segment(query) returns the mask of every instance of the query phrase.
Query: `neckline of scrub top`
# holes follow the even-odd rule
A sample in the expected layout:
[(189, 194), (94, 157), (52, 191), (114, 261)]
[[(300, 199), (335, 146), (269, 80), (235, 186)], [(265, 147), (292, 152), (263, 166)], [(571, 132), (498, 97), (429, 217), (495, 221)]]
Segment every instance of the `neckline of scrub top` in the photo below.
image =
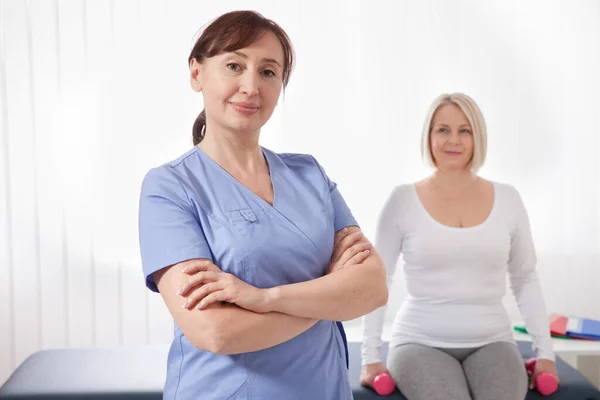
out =
[(246, 191), (263, 203), (263, 205), (271, 209), (276, 209), (277, 200), (277, 191), (275, 185), (273, 165), (268, 155), (268, 151), (261, 146), (259, 146), (266, 161), (268, 167), (271, 184), (273, 192), (273, 205), (270, 204), (260, 196), (239, 181), (234, 177), (200, 148), (196, 145), (194, 147), (197, 153), (199, 153), (201, 157), (205, 159), (224, 175), (238, 186), (242, 187)]

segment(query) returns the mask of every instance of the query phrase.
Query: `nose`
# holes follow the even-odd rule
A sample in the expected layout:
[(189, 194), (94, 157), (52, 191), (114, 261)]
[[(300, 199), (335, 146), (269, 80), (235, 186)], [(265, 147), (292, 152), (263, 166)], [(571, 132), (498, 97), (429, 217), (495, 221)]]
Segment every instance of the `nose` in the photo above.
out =
[(449, 137), (449, 139), (448, 141), (452, 144), (459, 144), (460, 142), (460, 138), (458, 132), (452, 132)]
[(245, 93), (249, 98), (259, 93), (259, 76), (253, 72), (248, 70), (241, 76), (240, 88), (240, 92)]

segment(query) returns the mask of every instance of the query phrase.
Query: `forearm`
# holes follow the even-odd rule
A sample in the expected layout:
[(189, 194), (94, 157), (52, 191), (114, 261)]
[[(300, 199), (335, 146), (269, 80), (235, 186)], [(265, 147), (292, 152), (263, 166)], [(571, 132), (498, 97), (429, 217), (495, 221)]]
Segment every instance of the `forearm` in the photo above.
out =
[(373, 248), (370, 255), (363, 263), (351, 266), (314, 280), (267, 289), (271, 310), (300, 317), (339, 321), (351, 320), (366, 314), (387, 303), (388, 294), (384, 266), (379, 256)]
[(533, 271), (525, 277), (521, 278), (512, 278), (511, 287), (519, 309), (525, 323), (528, 332), (532, 338), (534, 350), (539, 358), (555, 360), (550, 332), (548, 315), (538, 277), (536, 272)]
[(301, 318), (274, 312), (261, 314), (246, 310), (232, 304), (222, 303), (215, 303), (203, 310), (182, 307), (183, 298), (179, 294), (180, 289), (186, 281), (186, 275), (180, 271), (182, 267), (204, 262), (203, 260), (191, 260), (186, 263), (181, 263), (176, 266), (165, 268), (157, 272), (154, 277), (160, 292), (172, 316), (187, 339), (197, 348), (215, 353), (236, 354), (260, 350), (278, 345), (295, 337), (312, 327), (318, 321), (315, 319)]
[[(275, 312), (261, 314), (252, 312), (231, 304), (217, 304), (205, 310), (192, 310), (191, 313), (207, 313), (202, 317), (207, 321), (211, 338), (211, 351), (221, 354), (237, 354), (256, 351), (272, 347), (292, 339), (311, 328), (318, 321), (315, 319), (303, 318)], [(195, 331), (195, 335), (204, 335), (208, 333), (201, 328)]]
[(536, 268), (537, 259), (527, 213), (518, 192), (513, 189), (513, 207), (516, 211), (514, 218), (514, 225), (511, 235), (511, 246), (508, 267), (511, 289), (527, 328), (533, 340), (533, 346), (538, 358), (555, 359), (550, 333), (549, 318), (543, 296)]
[[(403, 234), (399, 227), (403, 218), (400, 213), (403, 209), (400, 194), (402, 193), (396, 188), (391, 194), (384, 206), (379, 216), (377, 225), (375, 246), (380, 255), (385, 266), (387, 282), (387, 287), (392, 288), (397, 262), (402, 250)], [(382, 336), (387, 304), (366, 315), (363, 319), (363, 336), (361, 348), (361, 359), (362, 365), (377, 363), (382, 361), (380, 349), (383, 343)]]
[(377, 363), (382, 361), (380, 349), (383, 343), (382, 336), (384, 321), (387, 305), (386, 305), (364, 316), (362, 323), (363, 335), (361, 346), (361, 359), (362, 365)]

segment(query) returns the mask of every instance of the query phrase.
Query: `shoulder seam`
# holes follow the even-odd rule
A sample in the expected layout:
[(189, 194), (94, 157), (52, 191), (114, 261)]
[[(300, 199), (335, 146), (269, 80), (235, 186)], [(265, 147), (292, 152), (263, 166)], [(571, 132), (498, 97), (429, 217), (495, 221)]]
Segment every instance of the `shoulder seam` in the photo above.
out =
[(174, 162), (175, 160), (167, 163), (167, 165), (168, 165), (173, 168), (179, 165), (180, 164), (189, 157), (196, 152), (195, 148), (190, 150), (193, 150), (191, 151), (188, 150), (189, 154), (179, 158), (176, 163)]
[[(186, 196), (188, 203), (192, 211), (194, 208), (191, 199), (186, 189), (182, 182), (174, 171), (169, 171), (174, 177), (180, 185), (183, 191)], [(207, 211), (205, 206), (198, 201), (198, 204), (201, 211), (209, 217), (216, 221), (220, 223), (224, 223), (223, 222), (217, 218), (211, 213)], [(169, 168), (173, 169), (175, 167), (168, 165), (170, 164), (165, 164), (166, 167)]]
[(313, 157), (307, 154), (295, 153), (278, 153), (279, 157), (283, 159), (293, 157), (303, 156), (306, 157), (311, 157), (311, 158)]

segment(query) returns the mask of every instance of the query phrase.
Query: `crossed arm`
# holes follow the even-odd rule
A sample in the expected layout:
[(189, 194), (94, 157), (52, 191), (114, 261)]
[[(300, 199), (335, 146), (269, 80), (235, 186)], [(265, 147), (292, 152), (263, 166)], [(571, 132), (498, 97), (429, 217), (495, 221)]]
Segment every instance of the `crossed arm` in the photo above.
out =
[(259, 350), (285, 342), (309, 329), (320, 319), (335, 320), (347, 320), (361, 316), (385, 304), (388, 296), (384, 266), (379, 256), (357, 227), (350, 227), (336, 233), (333, 255), (326, 275), (314, 280), (266, 289), (258, 289), (221, 270), (208, 260), (189, 260), (161, 270), (154, 274), (154, 279), (172, 315), (190, 342), (200, 349), (223, 354), (234, 354)]

